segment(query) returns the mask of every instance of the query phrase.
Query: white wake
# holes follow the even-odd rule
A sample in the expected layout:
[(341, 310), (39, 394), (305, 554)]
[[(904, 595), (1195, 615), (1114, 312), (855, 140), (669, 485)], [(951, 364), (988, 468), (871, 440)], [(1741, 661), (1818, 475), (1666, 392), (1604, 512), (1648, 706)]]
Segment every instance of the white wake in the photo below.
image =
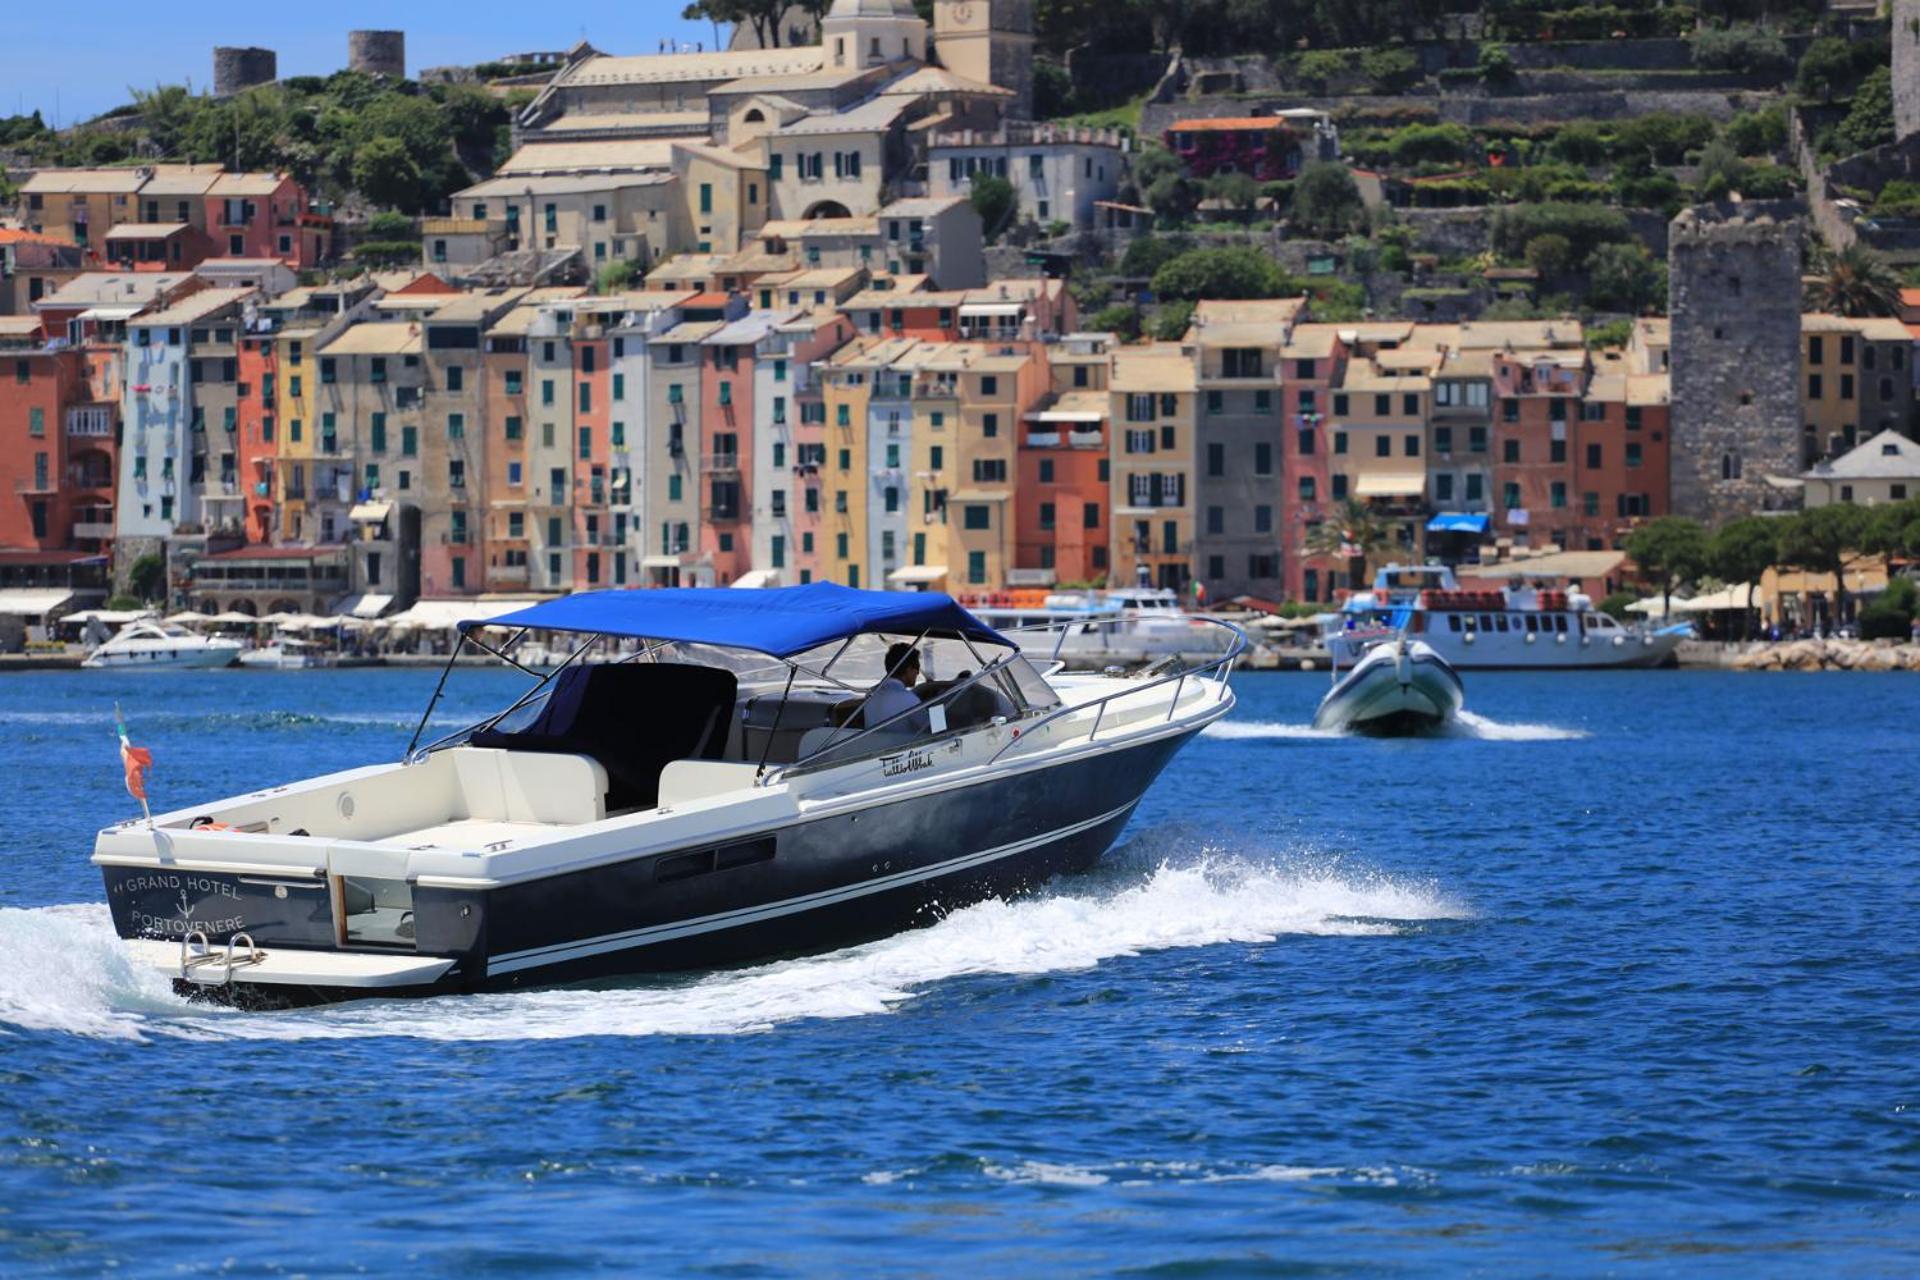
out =
[(1216, 854), (1201, 854), (1180, 864), (1164, 863), (1058, 883), (1035, 897), (975, 904), (931, 926), (851, 949), (756, 967), (623, 985), (399, 1001), (364, 1001), (298, 1012), (244, 1013), (192, 1005), (172, 995), (166, 979), (133, 970), (118, 949), (104, 906), (0, 909), (0, 951), (12, 959), (0, 972), (0, 1035), (19, 1028), (87, 1036), (290, 1039), (404, 1036), (446, 1041), (545, 1039), (591, 1036), (706, 1035), (760, 1031), (803, 1019), (859, 1017), (887, 1013), (934, 983), (975, 975), (1030, 975), (1089, 968), (1111, 959), (1170, 948), (1271, 941), (1285, 935), (1378, 935), (1398, 933), (1417, 922), (1466, 916), (1468, 911), (1434, 888), (1382, 877)]
[[(1502, 722), (1462, 709), (1451, 725), (1430, 735), (1436, 738), (1456, 738), (1489, 741), (1547, 741), (1584, 739), (1589, 736), (1586, 731), (1539, 723)], [(1346, 740), (1353, 736), (1342, 730), (1314, 728), (1311, 724), (1268, 721), (1237, 721), (1229, 719), (1213, 724), (1201, 732), (1203, 737), (1224, 740)]]

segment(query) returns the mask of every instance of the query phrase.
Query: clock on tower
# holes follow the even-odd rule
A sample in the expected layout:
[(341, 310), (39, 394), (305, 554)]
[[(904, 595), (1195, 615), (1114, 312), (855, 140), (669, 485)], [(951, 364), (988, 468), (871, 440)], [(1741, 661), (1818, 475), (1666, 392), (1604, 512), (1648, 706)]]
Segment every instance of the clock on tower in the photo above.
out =
[(935, 48), (942, 66), (962, 77), (1013, 91), (1009, 114), (1018, 119), (1032, 118), (1032, 61), (1034, 37), (1032, 0), (936, 0), (934, 15)]

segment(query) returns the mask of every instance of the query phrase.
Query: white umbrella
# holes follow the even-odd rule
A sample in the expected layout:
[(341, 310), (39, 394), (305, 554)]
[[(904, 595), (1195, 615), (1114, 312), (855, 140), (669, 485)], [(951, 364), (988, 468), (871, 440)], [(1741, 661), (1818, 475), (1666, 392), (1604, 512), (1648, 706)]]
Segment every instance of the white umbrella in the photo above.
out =
[(236, 611), (228, 611), (212, 616), (206, 620), (210, 623), (223, 626), (238, 625), (250, 626), (262, 621), (252, 616)]
[(190, 609), (169, 615), (165, 618), (165, 622), (178, 624), (197, 623), (203, 623), (211, 620), (210, 616), (195, 610)]
[(282, 612), (277, 612), (255, 619), (250, 620), (263, 625), (283, 625), (290, 621), (304, 616), (296, 613)]

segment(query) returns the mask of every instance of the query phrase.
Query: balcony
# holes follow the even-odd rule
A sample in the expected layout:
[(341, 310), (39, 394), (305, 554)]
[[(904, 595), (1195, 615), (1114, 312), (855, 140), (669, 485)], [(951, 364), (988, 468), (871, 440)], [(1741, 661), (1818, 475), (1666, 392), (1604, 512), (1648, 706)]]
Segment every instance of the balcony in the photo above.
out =
[(490, 567), (487, 571), (487, 577), (490, 582), (504, 584), (526, 584), (529, 580), (531, 568), (525, 563), (514, 565), (500, 565)]
[(20, 477), (15, 480), (14, 491), (18, 494), (52, 494), (58, 492), (59, 482), (50, 476)]
[(1062, 442), (1062, 434), (1057, 431), (1049, 430), (1045, 431), (1030, 431), (1024, 440), (1027, 446), (1037, 448), (1047, 448), (1058, 447)]
[(736, 453), (705, 455), (701, 460), (703, 472), (712, 475), (737, 474), (741, 471), (740, 456)]
[(113, 410), (111, 406), (100, 405), (73, 408), (68, 411), (66, 428), (68, 436), (74, 438), (87, 438), (110, 439), (113, 434)]
[(1070, 447), (1078, 449), (1095, 449), (1104, 447), (1104, 432), (1098, 428), (1091, 429), (1076, 429), (1069, 432), (1068, 443)]
[(115, 525), (110, 521), (77, 521), (71, 526), (73, 538), (80, 540), (111, 540), (115, 535)]

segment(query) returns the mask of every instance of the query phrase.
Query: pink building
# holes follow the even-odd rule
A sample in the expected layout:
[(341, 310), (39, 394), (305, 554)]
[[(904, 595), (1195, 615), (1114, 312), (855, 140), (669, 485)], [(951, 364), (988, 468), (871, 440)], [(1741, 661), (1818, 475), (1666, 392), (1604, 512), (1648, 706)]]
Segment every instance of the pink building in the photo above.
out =
[(311, 212), (306, 190), (286, 174), (226, 174), (216, 178), (205, 193), (205, 224), (214, 257), (279, 259), (295, 270), (310, 269), (325, 258), (332, 236), (331, 218)]

